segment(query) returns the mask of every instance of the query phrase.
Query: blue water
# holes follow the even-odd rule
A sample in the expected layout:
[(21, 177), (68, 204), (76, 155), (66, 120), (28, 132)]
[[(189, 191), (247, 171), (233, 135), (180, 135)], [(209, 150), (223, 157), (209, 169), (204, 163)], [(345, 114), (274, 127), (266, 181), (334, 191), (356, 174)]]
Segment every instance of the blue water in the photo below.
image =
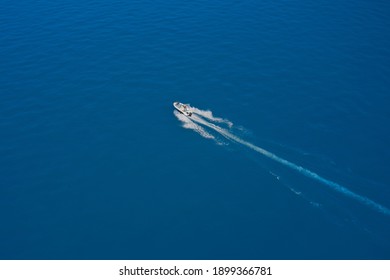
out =
[[(3, 0), (0, 11), (0, 259), (390, 259), (390, 216), (375, 206), (390, 208), (390, 131), (390, 36), (390, 3), (386, 1), (267, 1), (87, 1), (15, 1)], [(206, 138), (189, 127), (173, 113), (172, 101), (181, 101), (235, 123), (231, 126), (202, 118), (219, 129), (197, 123), (211, 138)], [(266, 156), (249, 145), (257, 147), (319, 176), (323, 181)], [(348, 192), (356, 193), (361, 199), (351, 196)], [(375, 204), (364, 203), (365, 198)], [(225, 136), (233, 135), (238, 141)]]

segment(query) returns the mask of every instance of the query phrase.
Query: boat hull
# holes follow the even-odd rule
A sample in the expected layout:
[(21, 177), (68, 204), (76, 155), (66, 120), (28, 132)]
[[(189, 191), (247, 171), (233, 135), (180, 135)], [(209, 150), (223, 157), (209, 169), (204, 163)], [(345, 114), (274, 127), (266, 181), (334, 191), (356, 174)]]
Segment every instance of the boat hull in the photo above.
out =
[(189, 117), (193, 114), (192, 113), (189, 108), (189, 106), (179, 102), (174, 102), (173, 105), (177, 111), (178, 110), (181, 113), (187, 116), (188, 117)]

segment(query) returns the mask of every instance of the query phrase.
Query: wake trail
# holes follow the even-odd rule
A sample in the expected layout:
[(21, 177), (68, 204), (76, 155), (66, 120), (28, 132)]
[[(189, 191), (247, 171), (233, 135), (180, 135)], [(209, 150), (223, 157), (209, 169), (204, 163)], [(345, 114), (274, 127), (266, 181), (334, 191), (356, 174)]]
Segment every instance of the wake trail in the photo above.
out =
[[(181, 120), (182, 126), (183, 128), (192, 130), (194, 131), (203, 137), (207, 139), (211, 139), (215, 141), (216, 144), (221, 145), (228, 145), (228, 142), (221, 141), (221, 139), (216, 138), (216, 137), (207, 131), (201, 126), (194, 122), (189, 118), (180, 113), (175, 110), (173, 113), (180, 122)], [(227, 140), (229, 140), (230, 141), (231, 140), (227, 138)]]
[(195, 123), (190, 119), (182, 114), (176, 111), (174, 111), (175, 116), (181, 121), (184, 128), (193, 130), (202, 136), (202, 137), (215, 140), (215, 137), (209, 133), (202, 127)]
[(190, 107), (191, 111), (196, 114), (205, 118), (213, 122), (226, 124), (230, 129), (233, 125), (234, 124), (230, 121), (229, 120), (213, 116), (212, 111), (208, 110), (202, 110), (195, 107)]
[(224, 129), (216, 125), (209, 122), (198, 116), (194, 115), (190, 118), (194, 121), (198, 123), (208, 127), (219, 133), (226, 138), (237, 143), (239, 143), (259, 153), (296, 171), (309, 178), (316, 180), (324, 185), (325, 185), (340, 193), (341, 193), (362, 203), (383, 214), (390, 216), (390, 209), (377, 203), (370, 199), (358, 194), (353, 192), (347, 188), (335, 182), (329, 180), (322, 177), (316, 173), (309, 170), (303, 167), (293, 163), (274, 154), (249, 142), (246, 141), (236, 136)]

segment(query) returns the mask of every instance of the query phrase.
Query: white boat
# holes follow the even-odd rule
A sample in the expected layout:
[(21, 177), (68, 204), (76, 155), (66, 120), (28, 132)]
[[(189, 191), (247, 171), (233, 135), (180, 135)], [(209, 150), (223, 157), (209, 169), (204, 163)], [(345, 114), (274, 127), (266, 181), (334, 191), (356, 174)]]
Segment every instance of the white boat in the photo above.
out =
[(189, 105), (188, 104), (184, 104), (179, 102), (174, 102), (173, 105), (179, 112), (189, 117), (192, 115), (192, 112)]

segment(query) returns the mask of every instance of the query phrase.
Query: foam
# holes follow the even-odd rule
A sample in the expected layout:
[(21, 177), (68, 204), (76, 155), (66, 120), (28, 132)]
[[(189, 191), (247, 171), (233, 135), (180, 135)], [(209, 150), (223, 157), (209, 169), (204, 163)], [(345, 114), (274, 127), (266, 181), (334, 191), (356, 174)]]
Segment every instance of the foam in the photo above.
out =
[[(210, 128), (219, 133), (224, 137), (229, 140), (243, 145), (255, 151), (260, 154), (296, 171), (305, 176), (312, 179), (317, 181), (322, 184), (338, 192), (363, 204), (368, 206), (373, 209), (383, 214), (390, 216), (390, 209), (377, 203), (374, 201), (364, 196), (360, 195), (337, 183), (333, 181), (327, 179), (321, 176), (316, 173), (305, 168), (280, 157), (266, 150), (240, 138), (225, 129), (207, 121), (204, 119), (198, 114), (191, 117), (192, 121)], [(192, 107), (193, 112), (202, 112), (202, 114), (214, 119), (215, 120), (223, 120), (225, 119), (218, 118), (214, 118), (211, 111), (203, 111)]]

